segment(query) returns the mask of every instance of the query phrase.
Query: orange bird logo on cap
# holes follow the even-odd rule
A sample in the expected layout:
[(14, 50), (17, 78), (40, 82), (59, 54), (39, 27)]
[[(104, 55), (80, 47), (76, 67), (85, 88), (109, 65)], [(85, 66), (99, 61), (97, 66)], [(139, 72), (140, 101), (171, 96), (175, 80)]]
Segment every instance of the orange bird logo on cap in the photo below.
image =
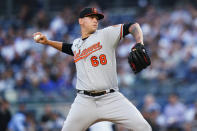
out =
[(97, 9), (96, 8), (92, 8), (92, 12), (95, 13), (97, 13)]

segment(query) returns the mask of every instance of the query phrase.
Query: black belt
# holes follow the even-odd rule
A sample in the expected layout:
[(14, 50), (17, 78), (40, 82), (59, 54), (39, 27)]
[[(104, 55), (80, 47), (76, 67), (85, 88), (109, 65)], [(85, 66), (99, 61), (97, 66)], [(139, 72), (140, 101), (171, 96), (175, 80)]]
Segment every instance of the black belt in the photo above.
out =
[(96, 96), (100, 96), (108, 93), (112, 93), (116, 91), (114, 89), (110, 89), (101, 91), (92, 91), (82, 90), (78, 90), (77, 88), (77, 93), (84, 94), (86, 95), (95, 97)]

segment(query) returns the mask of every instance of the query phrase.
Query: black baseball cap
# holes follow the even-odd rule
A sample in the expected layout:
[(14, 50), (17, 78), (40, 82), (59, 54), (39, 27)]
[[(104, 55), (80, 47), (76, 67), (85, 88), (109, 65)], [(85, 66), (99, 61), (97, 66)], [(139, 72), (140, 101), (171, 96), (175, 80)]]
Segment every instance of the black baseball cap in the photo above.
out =
[(84, 8), (80, 13), (79, 18), (83, 18), (89, 16), (94, 15), (98, 16), (98, 20), (105, 18), (104, 17), (104, 15), (103, 14), (98, 12), (99, 11), (95, 8)]

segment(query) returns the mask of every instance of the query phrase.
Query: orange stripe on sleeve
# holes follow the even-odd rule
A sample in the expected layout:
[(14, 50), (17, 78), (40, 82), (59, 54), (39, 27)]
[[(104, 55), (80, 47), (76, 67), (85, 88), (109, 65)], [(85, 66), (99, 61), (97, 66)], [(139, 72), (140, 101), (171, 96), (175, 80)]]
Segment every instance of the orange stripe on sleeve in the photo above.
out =
[(120, 37), (120, 41), (122, 38), (123, 26), (123, 24), (121, 24)]

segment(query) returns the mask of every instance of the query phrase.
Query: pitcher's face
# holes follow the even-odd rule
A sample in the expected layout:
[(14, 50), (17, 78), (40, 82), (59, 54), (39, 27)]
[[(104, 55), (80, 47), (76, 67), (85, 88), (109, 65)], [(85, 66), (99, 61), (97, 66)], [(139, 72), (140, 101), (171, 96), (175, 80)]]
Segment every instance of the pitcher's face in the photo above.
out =
[(91, 34), (92, 33), (96, 31), (98, 27), (98, 17), (95, 15), (92, 15), (82, 18), (79, 19), (79, 23), (81, 27), (82, 28), (87, 32)]

